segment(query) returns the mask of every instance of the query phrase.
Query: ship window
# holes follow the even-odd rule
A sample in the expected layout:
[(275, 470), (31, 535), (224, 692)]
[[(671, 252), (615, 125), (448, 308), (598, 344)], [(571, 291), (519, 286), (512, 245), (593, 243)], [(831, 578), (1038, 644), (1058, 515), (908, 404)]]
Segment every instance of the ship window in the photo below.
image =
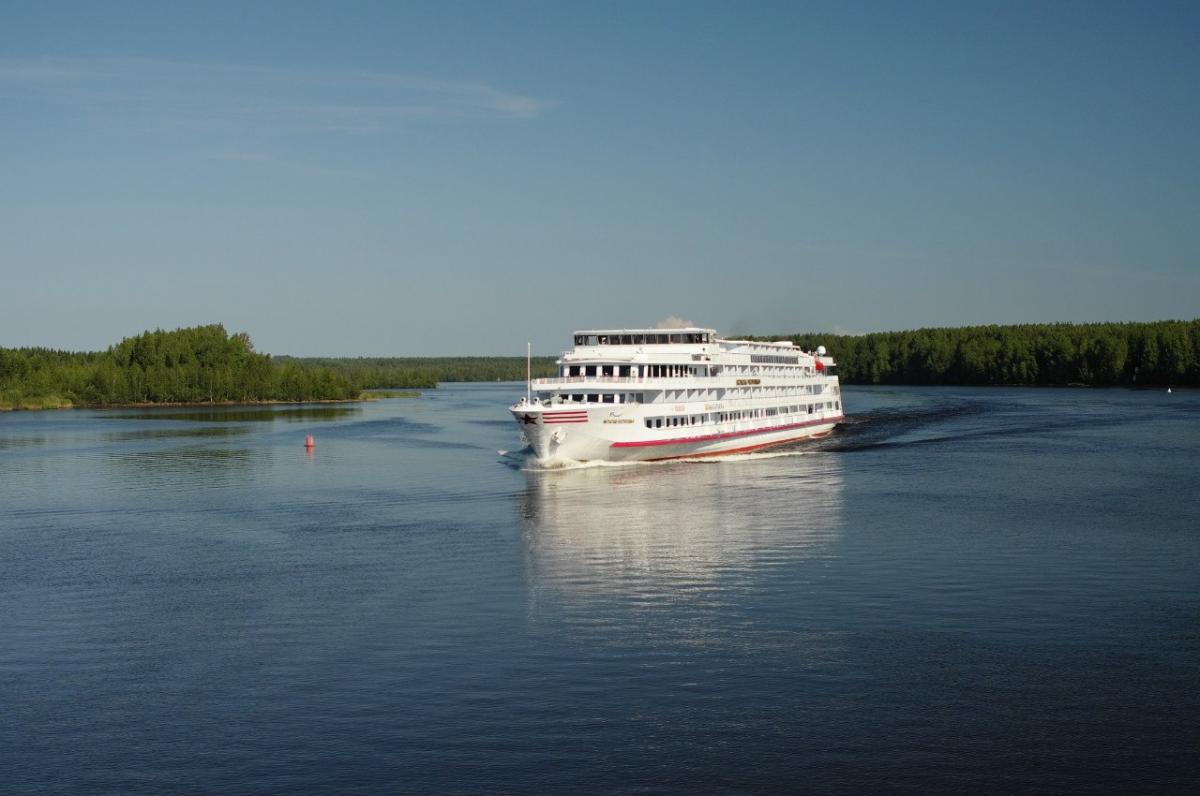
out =
[(648, 418), (646, 418), (644, 422), (645, 422), (645, 426), (648, 428), (652, 428), (652, 419)]
[(596, 366), (584, 366), (584, 375), (591, 377), (596, 375)]
[(618, 366), (618, 375), (622, 377), (628, 377), (630, 374), (630, 366)]
[(588, 394), (587, 398), (588, 402), (594, 403), (599, 402), (599, 394)]
[(603, 394), (602, 399), (603, 403), (614, 403), (615, 396), (612, 394)]
[(632, 335), (621, 335), (621, 344), (625, 345), (629, 345), (633, 344), (633, 339)]
[(584, 394), (573, 394), (571, 397), (572, 400), (576, 402), (584, 402)]
[(656, 418), (655, 421), (655, 427), (657, 428), (661, 428), (662, 426), (662, 418)]
[(570, 376), (576, 377), (581, 375), (581, 370), (580, 366), (570, 366), (569, 371)]
[(633, 344), (640, 345), (645, 344), (645, 335), (643, 334), (633, 335)]
[(574, 343), (576, 346), (580, 346), (584, 345), (585, 341), (585, 335), (574, 335)]
[(605, 376), (613, 376), (613, 366), (609, 365), (601, 365), (601, 371), (600, 375)]
[(609, 337), (606, 335), (598, 335), (598, 344), (603, 345), (607, 345), (609, 342)]

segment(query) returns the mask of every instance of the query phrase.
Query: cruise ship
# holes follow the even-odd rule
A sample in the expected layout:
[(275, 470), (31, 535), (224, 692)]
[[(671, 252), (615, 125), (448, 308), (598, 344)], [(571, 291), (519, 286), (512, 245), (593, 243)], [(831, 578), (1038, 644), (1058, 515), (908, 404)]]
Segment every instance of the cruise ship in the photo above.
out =
[(587, 330), (574, 332), (574, 346), (559, 357), (555, 377), (528, 380), (527, 395), (509, 408), (539, 463), (602, 461), (640, 461), (715, 456), (748, 451), (828, 435), (843, 417), (836, 363), (821, 346), (809, 353), (790, 343), (721, 339), (713, 329), (691, 328)]

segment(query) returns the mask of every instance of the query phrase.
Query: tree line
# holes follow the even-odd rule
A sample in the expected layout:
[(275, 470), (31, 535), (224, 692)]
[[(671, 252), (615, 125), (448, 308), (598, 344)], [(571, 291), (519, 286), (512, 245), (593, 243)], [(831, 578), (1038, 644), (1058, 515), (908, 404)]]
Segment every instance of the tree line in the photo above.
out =
[[(356, 398), (366, 388), (435, 388), (440, 381), (524, 381), (527, 361), (520, 357), (298, 358), (257, 353), (246, 333), (230, 334), (219, 324), (171, 330), (158, 330), (127, 338), (103, 352), (70, 352), (39, 348), (0, 349), (0, 409), (171, 403), (340, 400)], [(823, 344), (836, 359), (842, 381), (849, 384), (1107, 386), (1143, 387), (1200, 386), (1200, 320), (1139, 323), (1041, 324), (922, 329), (854, 335), (812, 333), (755, 338), (763, 340), (788, 339), (807, 350)], [(554, 375), (555, 359), (539, 356), (532, 361), (534, 377)]]
[(788, 339), (809, 351), (821, 344), (835, 357), (842, 382), (856, 384), (1081, 386), (1118, 387), (1200, 386), (1200, 319), (1138, 323), (1034, 324), (923, 329), (855, 335), (805, 334), (755, 338), (763, 340)]
[(247, 333), (228, 334), (221, 324), (167, 330), (155, 330), (125, 339), (103, 352), (71, 352), (40, 348), (0, 349), (0, 408), (44, 408), (62, 406), (106, 406), (145, 403), (187, 403), (327, 400), (356, 398), (361, 390), (343, 375), (331, 369), (274, 361), (271, 356), (255, 352)]
[[(523, 381), (526, 376), (526, 359), (522, 357), (404, 357), (382, 358), (296, 358), (281, 356), (276, 361), (296, 363), (303, 367), (327, 368), (365, 389), (384, 388), (434, 388), (441, 382), (504, 381)], [(532, 362), (532, 374), (534, 378), (553, 376), (556, 372), (556, 357), (533, 357)]]

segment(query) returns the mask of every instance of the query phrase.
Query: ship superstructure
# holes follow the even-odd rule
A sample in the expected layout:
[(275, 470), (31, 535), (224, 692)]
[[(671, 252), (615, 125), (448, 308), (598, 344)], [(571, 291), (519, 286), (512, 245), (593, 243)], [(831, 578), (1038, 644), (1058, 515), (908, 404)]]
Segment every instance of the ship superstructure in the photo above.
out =
[(844, 418), (836, 365), (822, 347), (808, 353), (788, 342), (760, 342), (719, 338), (713, 329), (695, 327), (679, 329), (634, 329), (586, 330), (574, 332), (574, 346), (557, 360), (558, 375), (530, 381), (529, 394), (510, 408), (538, 461), (650, 460), (730, 454), (826, 435)]

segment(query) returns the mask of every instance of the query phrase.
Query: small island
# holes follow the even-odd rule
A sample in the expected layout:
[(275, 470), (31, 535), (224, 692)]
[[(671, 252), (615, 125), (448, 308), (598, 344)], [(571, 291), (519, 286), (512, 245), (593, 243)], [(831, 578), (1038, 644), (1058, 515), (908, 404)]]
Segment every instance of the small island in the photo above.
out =
[(40, 348), (0, 349), (0, 409), (33, 409), (143, 405), (320, 401), (356, 400), (362, 389), (333, 370), (276, 362), (271, 356), (255, 352), (248, 333), (228, 334), (221, 323), (168, 331), (149, 331), (126, 339), (102, 352), (68, 352)]
[[(389, 358), (300, 358), (257, 353), (247, 332), (229, 334), (221, 323), (170, 330), (147, 331), (98, 352), (73, 352), (39, 348), (0, 349), (0, 410), (145, 406), (355, 401), (401, 395), (366, 391), (435, 388), (439, 381), (515, 380), (525, 378), (525, 357)], [(534, 359), (535, 375), (549, 375), (555, 366), (552, 356)]]

